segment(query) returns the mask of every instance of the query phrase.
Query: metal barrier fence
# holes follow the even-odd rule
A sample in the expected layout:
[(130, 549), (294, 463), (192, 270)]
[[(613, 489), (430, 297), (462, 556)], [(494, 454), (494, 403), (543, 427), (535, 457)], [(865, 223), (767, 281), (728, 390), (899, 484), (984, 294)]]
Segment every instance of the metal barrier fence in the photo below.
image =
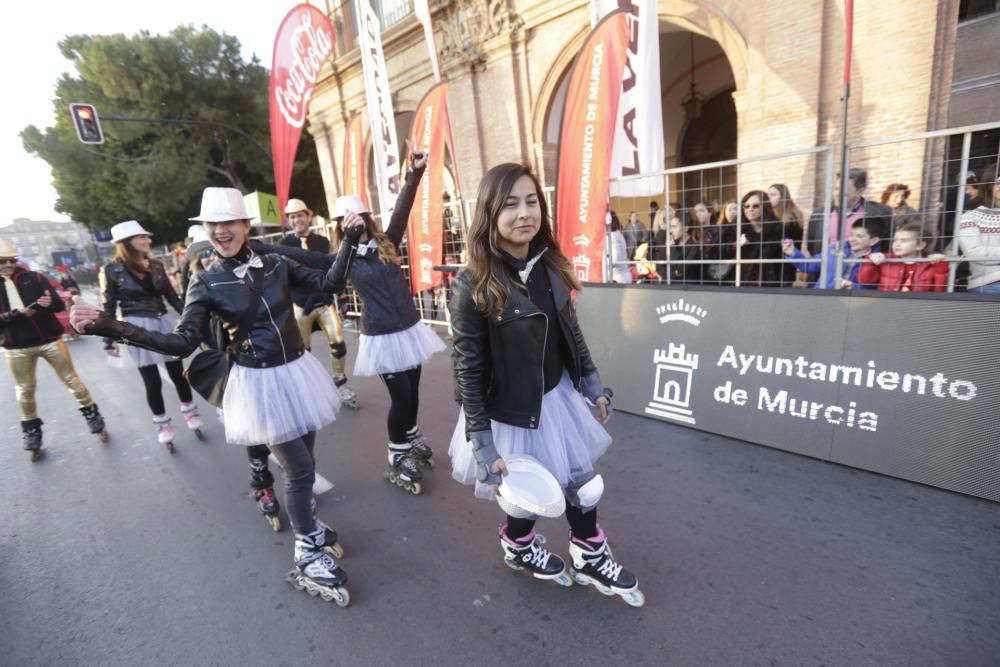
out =
[[(990, 204), (971, 195), (991, 189), (981, 182), (985, 170), (1000, 159), (1000, 122), (910, 135), (848, 146), (848, 169), (862, 168), (868, 173), (864, 197), (870, 207), (848, 213), (848, 223), (857, 218), (875, 218), (883, 229), (878, 250), (888, 255), (892, 238), (900, 225), (919, 227), (918, 240), (926, 245), (921, 257), (885, 260), (877, 266), (849, 250), (862, 234), (840, 221), (835, 204), (839, 197), (834, 147), (827, 146), (669, 169), (613, 181), (617, 187), (628, 187), (628, 181), (655, 176), (663, 179), (663, 194), (654, 196), (611, 197), (610, 208), (622, 229), (608, 230), (606, 246), (607, 281), (742, 287), (855, 287), (861, 276), (888, 272), (905, 277), (902, 291), (958, 291), (964, 288), (966, 258), (962, 256), (958, 238), (959, 220), (971, 205)], [(443, 265), (453, 269), (466, 264), (466, 241), (476, 202), (474, 198), (445, 202)], [(446, 272), (440, 287), (414, 295), (414, 301), (425, 323), (448, 327), (447, 303), (451, 274)], [(362, 306), (355, 290), (349, 285), (346, 293), (347, 315), (358, 317)], [(404, 273), (409, 281), (408, 249), (404, 238), (401, 249)], [(542, 191), (553, 211), (554, 186), (546, 186)], [(328, 223), (313, 227), (316, 232), (329, 237)], [(283, 233), (263, 235), (264, 241), (277, 242)], [(888, 208), (871, 210), (884, 199)], [(632, 211), (640, 225), (629, 223)]]

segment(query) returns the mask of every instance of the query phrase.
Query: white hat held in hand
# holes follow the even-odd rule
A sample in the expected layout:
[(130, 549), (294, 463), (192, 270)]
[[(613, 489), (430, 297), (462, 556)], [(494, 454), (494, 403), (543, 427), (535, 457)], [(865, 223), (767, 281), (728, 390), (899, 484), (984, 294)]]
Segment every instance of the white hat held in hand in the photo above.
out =
[(116, 243), (124, 241), (129, 238), (140, 235), (152, 236), (152, 234), (144, 229), (139, 222), (132, 220), (128, 220), (114, 225), (111, 229), (112, 241)]
[(223, 222), (237, 220), (246, 220), (250, 218), (246, 210), (242, 194), (235, 188), (208, 187), (204, 189), (201, 204), (201, 211), (199, 215), (188, 219), (192, 221), (203, 222)]
[(360, 214), (369, 212), (368, 208), (364, 206), (362, 200), (357, 195), (345, 195), (337, 198), (332, 216), (333, 219), (346, 217), (348, 213)]

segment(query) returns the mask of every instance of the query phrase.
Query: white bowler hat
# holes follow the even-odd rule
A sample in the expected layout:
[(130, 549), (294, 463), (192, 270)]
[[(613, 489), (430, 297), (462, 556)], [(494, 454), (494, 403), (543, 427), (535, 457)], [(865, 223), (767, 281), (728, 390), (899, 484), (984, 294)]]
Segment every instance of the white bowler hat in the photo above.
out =
[(140, 235), (145, 235), (152, 236), (152, 234), (144, 229), (139, 222), (132, 220), (128, 220), (114, 225), (111, 229), (112, 241), (116, 243), (124, 241), (129, 238)]
[(11, 241), (4, 239), (0, 239), (0, 257), (7, 258), (14, 258), (19, 256), (19, 254)]
[(189, 227), (187, 234), (188, 237), (192, 239), (192, 243), (209, 240), (207, 233), (202, 225), (198, 224)]
[(337, 198), (332, 216), (333, 219), (346, 217), (348, 213), (360, 214), (369, 212), (368, 208), (364, 206), (362, 200), (357, 195), (345, 195)]
[(287, 214), (291, 214), (299, 212), (307, 212), (311, 214), (314, 212), (308, 207), (302, 199), (293, 198), (288, 200), (284, 213)]
[(189, 218), (190, 221), (205, 222), (223, 222), (237, 220), (246, 220), (250, 218), (246, 210), (242, 194), (236, 188), (206, 187), (203, 192), (200, 215), (196, 217)]

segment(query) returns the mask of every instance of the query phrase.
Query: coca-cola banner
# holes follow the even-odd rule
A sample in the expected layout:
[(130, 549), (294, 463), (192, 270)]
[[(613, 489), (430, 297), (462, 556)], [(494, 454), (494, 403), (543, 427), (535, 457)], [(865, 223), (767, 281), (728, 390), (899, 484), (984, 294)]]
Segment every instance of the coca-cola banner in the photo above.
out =
[[(652, 174), (664, 169), (664, 153), (660, 69), (659, 30), (657, 0), (597, 0), (597, 11), (599, 17), (617, 9), (623, 9), (628, 13), (629, 35), (626, 65), (622, 86), (622, 95), (617, 116), (611, 175), (613, 179), (641, 174)], [(612, 181), (610, 195), (615, 196), (651, 196), (663, 193), (664, 181), (662, 175)], [(682, 33), (670, 33), (674, 36)]]
[(442, 197), (444, 193), (443, 179), (446, 139), (449, 125), (447, 110), (447, 83), (438, 83), (424, 96), (415, 113), (410, 138), (410, 146), (428, 152), (428, 165), (415, 193), (414, 206), (410, 214), (408, 238), (409, 244), (411, 285), (414, 293), (433, 288), (441, 283), (441, 273), (433, 270), (433, 266), (440, 264), (442, 259), (444, 206)]
[(381, 216), (384, 225), (388, 221), (389, 213), (394, 207), (400, 188), (400, 174), (399, 153), (388, 77), (381, 43), (379, 19), (368, 0), (356, 3), (358, 14), (360, 51), (365, 81), (365, 90), (374, 157), (374, 166)]
[(603, 280), (603, 248), (613, 142), (628, 41), (627, 13), (619, 10), (611, 13), (594, 27), (577, 58), (570, 76), (561, 127), (558, 163), (556, 211), (556, 231), (559, 244), (570, 258), (579, 279), (586, 282), (594, 282)]
[(364, 149), (364, 113), (358, 113), (352, 119), (347, 128), (344, 144), (343, 167), (343, 194), (353, 194), (359, 196), (366, 208), (369, 206), (368, 199), (366, 165)]
[(311, 98), (322, 67), (332, 54), (335, 39), (332, 27), (327, 17), (309, 4), (300, 4), (293, 8), (285, 17), (280, 25), (274, 44), (270, 81), (269, 110), (275, 184), (281, 210), (286, 206), (295, 156)]

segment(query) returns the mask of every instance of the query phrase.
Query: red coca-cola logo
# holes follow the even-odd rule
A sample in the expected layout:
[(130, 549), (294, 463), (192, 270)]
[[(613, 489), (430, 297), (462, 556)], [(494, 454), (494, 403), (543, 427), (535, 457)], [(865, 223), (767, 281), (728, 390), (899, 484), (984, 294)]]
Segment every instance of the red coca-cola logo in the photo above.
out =
[(314, 26), (311, 12), (303, 12), (300, 17), (300, 24), (290, 32), (288, 42), (291, 59), (282, 79), (274, 85), (273, 93), (277, 107), (288, 124), (301, 129), (304, 123), (310, 99), (323, 64), (332, 52), (334, 40), (332, 33), (324, 26)]

